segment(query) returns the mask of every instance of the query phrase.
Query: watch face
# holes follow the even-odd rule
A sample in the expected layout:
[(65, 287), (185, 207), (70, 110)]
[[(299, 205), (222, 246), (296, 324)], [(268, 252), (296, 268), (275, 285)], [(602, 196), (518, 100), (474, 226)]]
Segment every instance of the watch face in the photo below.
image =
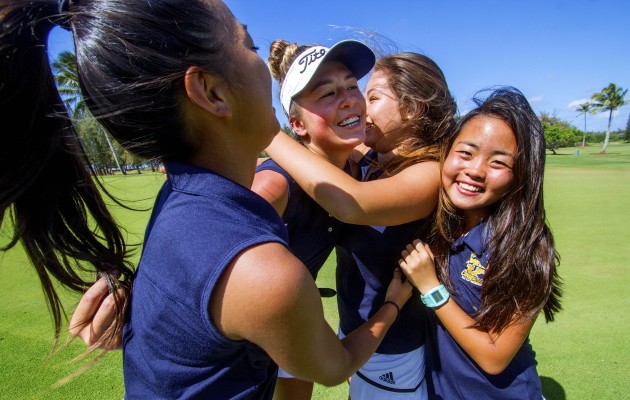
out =
[(438, 307), (443, 304), (447, 301), (450, 295), (447, 289), (442, 285), (441, 285), (431, 290), (428, 294), (421, 297), (422, 302), (427, 306), (433, 308)]
[(440, 303), (445, 298), (441, 291), (436, 291), (431, 294), (432, 299), (437, 303)]

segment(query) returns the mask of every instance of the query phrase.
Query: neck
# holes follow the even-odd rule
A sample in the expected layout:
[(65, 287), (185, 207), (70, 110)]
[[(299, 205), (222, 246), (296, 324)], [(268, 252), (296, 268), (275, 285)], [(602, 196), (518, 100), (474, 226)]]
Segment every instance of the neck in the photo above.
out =
[(242, 148), (226, 149), (226, 147), (217, 146), (221, 151), (214, 150), (214, 148), (209, 150), (203, 148), (190, 158), (189, 163), (205, 168), (236, 182), (245, 187), (250, 188), (253, 181), (258, 154), (245, 154)]
[(351, 151), (339, 151), (333, 152), (327, 151), (323, 151), (320, 149), (309, 146), (307, 147), (310, 151), (320, 156), (326, 160), (330, 163), (341, 169), (344, 169), (346, 163), (350, 155)]
[(377, 161), (382, 165), (388, 164), (390, 161), (394, 159), (397, 155), (398, 154), (397, 149), (394, 149), (388, 152), (384, 153), (377, 152)]

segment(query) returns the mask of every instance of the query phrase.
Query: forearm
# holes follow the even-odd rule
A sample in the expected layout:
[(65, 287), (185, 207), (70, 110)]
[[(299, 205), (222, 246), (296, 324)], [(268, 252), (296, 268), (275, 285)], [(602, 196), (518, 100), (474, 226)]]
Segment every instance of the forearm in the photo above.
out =
[(439, 184), (439, 165), (434, 162), (423, 162), (409, 167), (394, 176), (367, 182), (358, 181), (343, 171), (284, 135), (277, 135), (267, 151), (272, 155), (273, 159), (287, 171), (303, 190), (336, 219), (348, 223), (364, 225), (382, 225), (386, 226), (402, 224), (423, 218), (429, 215), (436, 206)]
[(356, 371), (364, 364), (366, 363), (381, 343), (387, 332), (398, 316), (398, 309), (392, 303), (385, 303), (371, 318), (359, 327), (342, 339), (343, 346), (348, 351), (350, 363), (349, 367), (352, 371)]
[(459, 345), (486, 373), (497, 374), (501, 372), (509, 365), (527, 336), (531, 325), (527, 324), (512, 326), (507, 328), (500, 334), (495, 334), (473, 327), (475, 321), (459, 307), (457, 303), (451, 297), (445, 304), (434, 310), (436, 315), (444, 326)]
[(341, 169), (327, 161), (322, 157), (310, 151), (284, 134), (278, 134), (266, 150), (275, 162), (288, 172), (289, 174), (308, 195), (314, 199), (327, 211), (337, 218), (347, 212), (343, 207), (348, 202), (356, 203), (351, 207), (357, 207), (356, 201), (348, 190), (357, 184), (358, 182)]

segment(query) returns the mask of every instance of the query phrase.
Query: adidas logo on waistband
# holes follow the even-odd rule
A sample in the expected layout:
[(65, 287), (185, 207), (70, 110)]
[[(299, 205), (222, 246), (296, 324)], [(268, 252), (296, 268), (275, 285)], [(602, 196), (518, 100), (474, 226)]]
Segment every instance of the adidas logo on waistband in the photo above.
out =
[(392, 372), (387, 372), (379, 377), (379, 379), (389, 384), (393, 385), (397, 384), (396, 383), (394, 379), (393, 374)]

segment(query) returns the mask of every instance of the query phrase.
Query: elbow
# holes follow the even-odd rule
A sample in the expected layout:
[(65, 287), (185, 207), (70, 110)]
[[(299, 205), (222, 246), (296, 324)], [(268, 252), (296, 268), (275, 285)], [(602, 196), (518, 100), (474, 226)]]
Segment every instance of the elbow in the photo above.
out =
[(330, 387), (336, 386), (340, 385), (350, 379), (350, 377), (346, 377), (348, 378), (338, 379), (333, 379), (327, 380), (324, 382), (316, 382), (323, 386)]
[(502, 373), (507, 367), (510, 363), (504, 362), (498, 361), (487, 361), (482, 363), (478, 363), (479, 367), (488, 375), (498, 375)]
[(332, 377), (332, 376), (323, 379), (317, 382), (320, 384), (327, 387), (331, 387), (339, 385), (347, 381), (350, 377), (348, 376), (340, 376)]
[(335, 219), (344, 223), (355, 224), (359, 224), (361, 221), (360, 217), (361, 213), (357, 212), (355, 209), (348, 207), (339, 207), (338, 209), (332, 210), (329, 214)]

